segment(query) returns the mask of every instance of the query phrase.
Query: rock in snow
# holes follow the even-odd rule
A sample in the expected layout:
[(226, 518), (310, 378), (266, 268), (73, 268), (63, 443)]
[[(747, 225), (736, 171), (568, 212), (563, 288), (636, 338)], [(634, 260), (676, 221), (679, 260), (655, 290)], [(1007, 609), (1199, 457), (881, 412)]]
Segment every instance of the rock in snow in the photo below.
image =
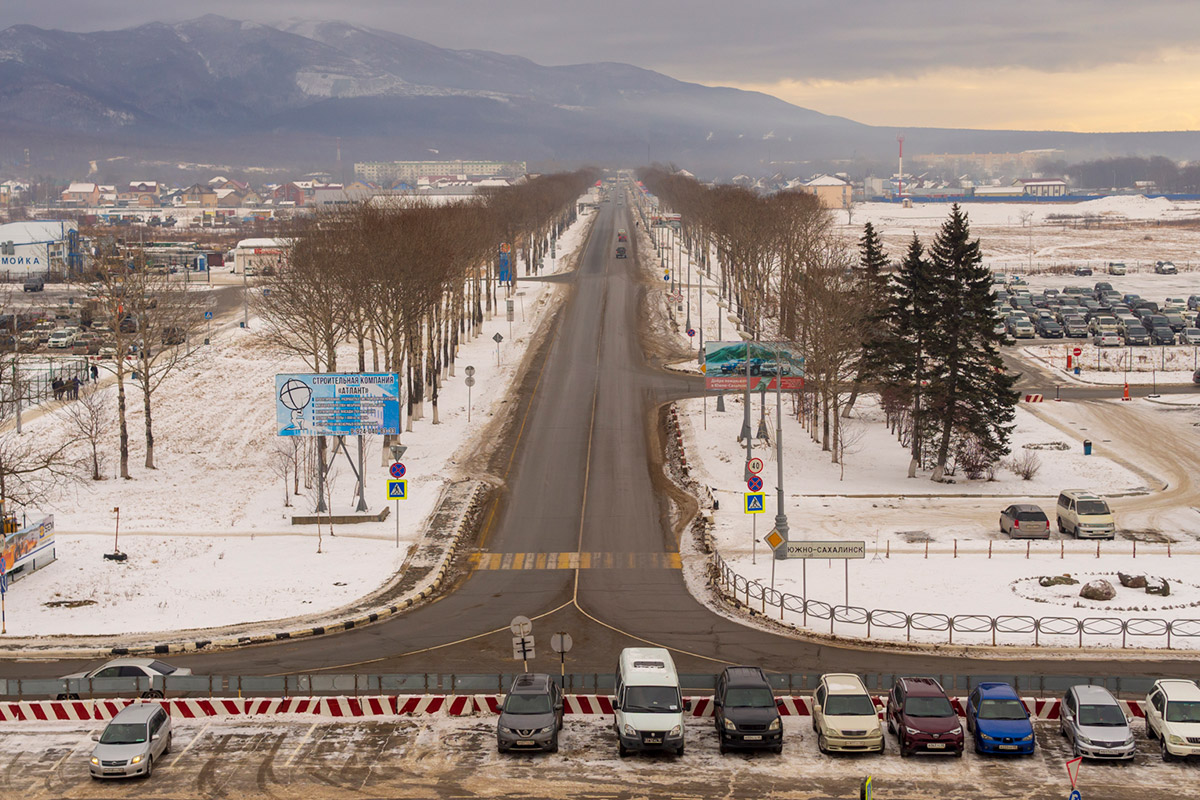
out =
[(1102, 579), (1096, 579), (1085, 584), (1081, 590), (1079, 596), (1085, 599), (1096, 601), (1103, 601), (1112, 600), (1116, 594), (1116, 590), (1109, 581)]

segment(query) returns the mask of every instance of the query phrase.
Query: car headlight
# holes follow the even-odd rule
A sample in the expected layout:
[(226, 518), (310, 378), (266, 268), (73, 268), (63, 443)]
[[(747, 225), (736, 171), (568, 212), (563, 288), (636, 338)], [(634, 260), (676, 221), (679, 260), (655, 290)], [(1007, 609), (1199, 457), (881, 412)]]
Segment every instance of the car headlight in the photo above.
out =
[(623, 729), (625, 734), (629, 736), (638, 736), (638, 731), (630, 724), (626, 723)]
[(947, 732), (950, 735), (958, 735), (962, 734), (963, 730), (961, 726), (959, 726)]
[(736, 731), (737, 729), (735, 723), (726, 716), (722, 715), (721, 719), (725, 728), (731, 731)]
[(1172, 744), (1183, 744), (1184, 741), (1182, 737), (1173, 734), (1169, 736), (1169, 742)]
[(130, 759), (130, 765), (140, 763), (142, 759), (142, 755), (137, 755)]
[(668, 736), (673, 737), (681, 735), (682, 731), (681, 725), (676, 725), (669, 731)]
[(1093, 744), (1091, 740), (1087, 737), (1077, 733), (1076, 738), (1080, 744), (1089, 745)]
[(539, 734), (545, 734), (554, 732), (554, 726), (548, 726), (543, 728), (538, 731)]
[(777, 716), (770, 724), (768, 727), (768, 731), (776, 731), (781, 729), (781, 719)]
[(99, 765), (101, 760), (97, 757), (93, 756), (90, 760), (92, 765)]
[(1035, 738), (1033, 733), (1030, 734), (1025, 736), (1020, 739), (1020, 741), (1025, 742), (1031, 741)]
[(920, 730), (905, 726), (905, 731), (911, 735), (917, 735), (921, 733)]
[(995, 741), (995, 738), (984, 733), (980, 732), (980, 738), (986, 741)]

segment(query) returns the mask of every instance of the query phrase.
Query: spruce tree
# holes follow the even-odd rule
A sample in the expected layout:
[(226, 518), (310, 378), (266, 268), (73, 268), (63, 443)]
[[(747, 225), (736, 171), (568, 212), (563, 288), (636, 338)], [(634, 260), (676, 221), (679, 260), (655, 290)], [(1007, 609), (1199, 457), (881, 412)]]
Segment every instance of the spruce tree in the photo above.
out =
[(999, 354), (1003, 336), (996, 332), (990, 271), (983, 266), (979, 240), (971, 241), (967, 216), (956, 203), (929, 251), (927, 263), (932, 309), (919, 323), (927, 328), (927, 412), (939, 427), (932, 480), (939, 481), (943, 479), (954, 435), (970, 439), (993, 461), (1008, 452), (1008, 441), (1012, 431), (1017, 395), (1012, 389), (1016, 379), (1005, 371)]
[(865, 334), (856, 375), (849, 398), (843, 410), (843, 417), (849, 418), (864, 380), (876, 375), (872, 356), (882, 348), (886, 329), (885, 323), (888, 306), (888, 257), (883, 248), (882, 241), (871, 223), (867, 222), (864, 226), (863, 236), (859, 241), (859, 271), (856, 293), (865, 311)]

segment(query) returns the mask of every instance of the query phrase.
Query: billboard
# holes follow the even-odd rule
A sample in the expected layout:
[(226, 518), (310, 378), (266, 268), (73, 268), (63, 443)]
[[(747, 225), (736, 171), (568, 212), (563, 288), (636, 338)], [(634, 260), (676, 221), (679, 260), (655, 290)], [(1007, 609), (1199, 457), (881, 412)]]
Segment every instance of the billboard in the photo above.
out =
[(0, 572), (9, 572), (27, 563), (44, 550), (54, 545), (54, 519), (52, 514), (34, 523), (14, 532), (3, 535), (3, 545), (0, 551)]
[(705, 345), (705, 369), (706, 389), (726, 391), (745, 391), (749, 381), (750, 391), (777, 388), (781, 378), (783, 391), (797, 391), (803, 388), (805, 359), (798, 352), (795, 346), (789, 343), (754, 342), (727, 342), (707, 341)]
[(394, 373), (326, 373), (322, 374), (276, 374), (276, 395), (278, 436), (335, 436), (400, 433), (399, 376)]

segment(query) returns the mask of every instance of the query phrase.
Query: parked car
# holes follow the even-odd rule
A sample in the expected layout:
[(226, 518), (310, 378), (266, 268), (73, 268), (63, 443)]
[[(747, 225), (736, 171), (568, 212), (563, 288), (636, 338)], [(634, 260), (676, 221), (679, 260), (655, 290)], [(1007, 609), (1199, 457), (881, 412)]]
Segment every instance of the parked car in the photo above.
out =
[(501, 753), (517, 750), (536, 750), (554, 753), (558, 751), (559, 733), (563, 727), (564, 700), (560, 689), (554, 678), (547, 674), (527, 673), (516, 676), (503, 702), (497, 724), (497, 749)]
[(1169, 312), (1161, 315), (1166, 321), (1167, 326), (1171, 328), (1173, 332), (1177, 333), (1188, 326), (1182, 316), (1178, 313), (1173, 312)]
[(1186, 303), (1189, 310), (1195, 310), (1200, 309), (1200, 295), (1194, 294), (1188, 296)]
[(1057, 526), (1060, 533), (1070, 533), (1077, 538), (1115, 538), (1115, 521), (1107, 502), (1101, 497), (1089, 491), (1083, 490), (1063, 490), (1057, 500), (1056, 514)]
[(822, 753), (875, 751), (882, 754), (885, 746), (883, 733), (874, 703), (858, 675), (833, 673), (822, 675), (814, 697), (812, 713), (812, 726), (817, 735), (818, 748)]
[(1079, 685), (1069, 689), (1060, 705), (1060, 732), (1071, 743), (1074, 755), (1088, 758), (1130, 760), (1134, 758), (1136, 747), (1133, 734), (1129, 726), (1129, 721), (1121, 707), (1108, 690), (1100, 686), (1090, 685)]
[(148, 778), (152, 775), (155, 762), (170, 752), (172, 740), (171, 716), (159, 704), (148, 704), (127, 705), (108, 722), (90, 756), (90, 774), (94, 779), (142, 776)]
[(1031, 504), (1014, 504), (1007, 507), (1000, 513), (999, 522), (1000, 532), (1008, 535), (1012, 538), (1049, 538), (1050, 533), (1049, 519), (1039, 506)]
[(1098, 347), (1116, 347), (1121, 345), (1121, 339), (1118, 333), (1110, 331), (1094, 334), (1093, 341), (1094, 345)]
[(1122, 262), (1107, 262), (1107, 270), (1108, 274), (1113, 275), (1122, 276), (1127, 274), (1127, 270), (1126, 265)]
[(920, 677), (907, 677), (897, 680), (888, 696), (885, 714), (888, 730), (896, 735), (901, 756), (906, 758), (918, 750), (928, 752), (951, 752), (958, 757), (963, 755), (965, 737), (960, 721), (941, 685), (934, 678)]
[[(149, 658), (118, 658), (107, 662), (90, 671), (78, 672), (63, 676), (62, 680), (75, 681), (85, 681), (95, 679), (130, 678), (147, 678), (152, 679), (173, 676), (185, 676), (193, 674), (189, 668), (179, 668), (158, 660)], [(152, 698), (162, 697), (163, 693), (153, 687), (143, 693), (143, 697)], [(60, 700), (79, 699), (77, 693), (59, 694), (56, 698)]]
[(1093, 276), (1093, 271), (1090, 266), (1082, 265), (1074, 267), (1073, 274), (1076, 276)]
[(1175, 343), (1175, 333), (1170, 327), (1164, 326), (1159, 326), (1152, 329), (1150, 333), (1151, 341), (1151, 345), (1170, 345)]
[(1177, 274), (1177, 267), (1170, 261), (1157, 261), (1155, 265), (1155, 274)]
[(1179, 344), (1196, 346), (1200, 345), (1200, 328), (1191, 327), (1187, 327), (1177, 335), (1177, 340)]
[(1006, 323), (1009, 335), (1016, 339), (1030, 339), (1035, 338), (1035, 330), (1031, 322), (1024, 317), (1010, 316)]
[(1177, 757), (1200, 755), (1200, 690), (1194, 682), (1180, 679), (1163, 679), (1155, 682), (1145, 701), (1145, 710), (1147, 734), (1150, 739), (1159, 741), (1163, 761), (1169, 761)]
[(45, 288), (45, 283), (44, 278), (40, 277), (31, 276), (26, 278), (23, 284), (23, 292), (42, 292)]
[(1140, 329), (1133, 326), (1129, 326), (1124, 335), (1124, 341), (1126, 345), (1132, 345), (1141, 346), (1150, 344), (1150, 335), (1144, 328)]
[(751, 749), (766, 748), (782, 753), (782, 720), (770, 684), (763, 670), (757, 667), (736, 666), (724, 669), (717, 679), (714, 692), (714, 721), (722, 755), (732, 748), (744, 748)]
[(64, 329), (59, 329), (50, 334), (48, 342), (48, 347), (56, 349), (65, 349), (74, 345), (76, 337), (75, 334)]
[(1063, 338), (1064, 334), (1064, 330), (1062, 326), (1052, 318), (1039, 317), (1038, 321), (1035, 326), (1038, 334), (1044, 338)]
[(974, 745), (977, 753), (1004, 753), (1033, 754), (1036, 744), (1030, 714), (1011, 685), (1000, 682), (981, 682), (969, 696), (966, 711), (967, 729), (973, 733)]
[(661, 648), (634, 647), (623, 649), (619, 657), (617, 673), (616, 698), (614, 706), (614, 726), (618, 741), (618, 753), (622, 758), (633, 752), (648, 750), (670, 750), (681, 756), (685, 750), (684, 713), (691, 705), (682, 699), (678, 676), (670, 652)]
[(1102, 298), (1104, 293), (1114, 291), (1111, 283), (1104, 281), (1099, 281), (1094, 283), (1092, 293), (1093, 297), (1098, 300)]
[(1088, 335), (1087, 323), (1079, 316), (1069, 316), (1063, 319), (1062, 325), (1066, 336), (1070, 338), (1086, 338)]

